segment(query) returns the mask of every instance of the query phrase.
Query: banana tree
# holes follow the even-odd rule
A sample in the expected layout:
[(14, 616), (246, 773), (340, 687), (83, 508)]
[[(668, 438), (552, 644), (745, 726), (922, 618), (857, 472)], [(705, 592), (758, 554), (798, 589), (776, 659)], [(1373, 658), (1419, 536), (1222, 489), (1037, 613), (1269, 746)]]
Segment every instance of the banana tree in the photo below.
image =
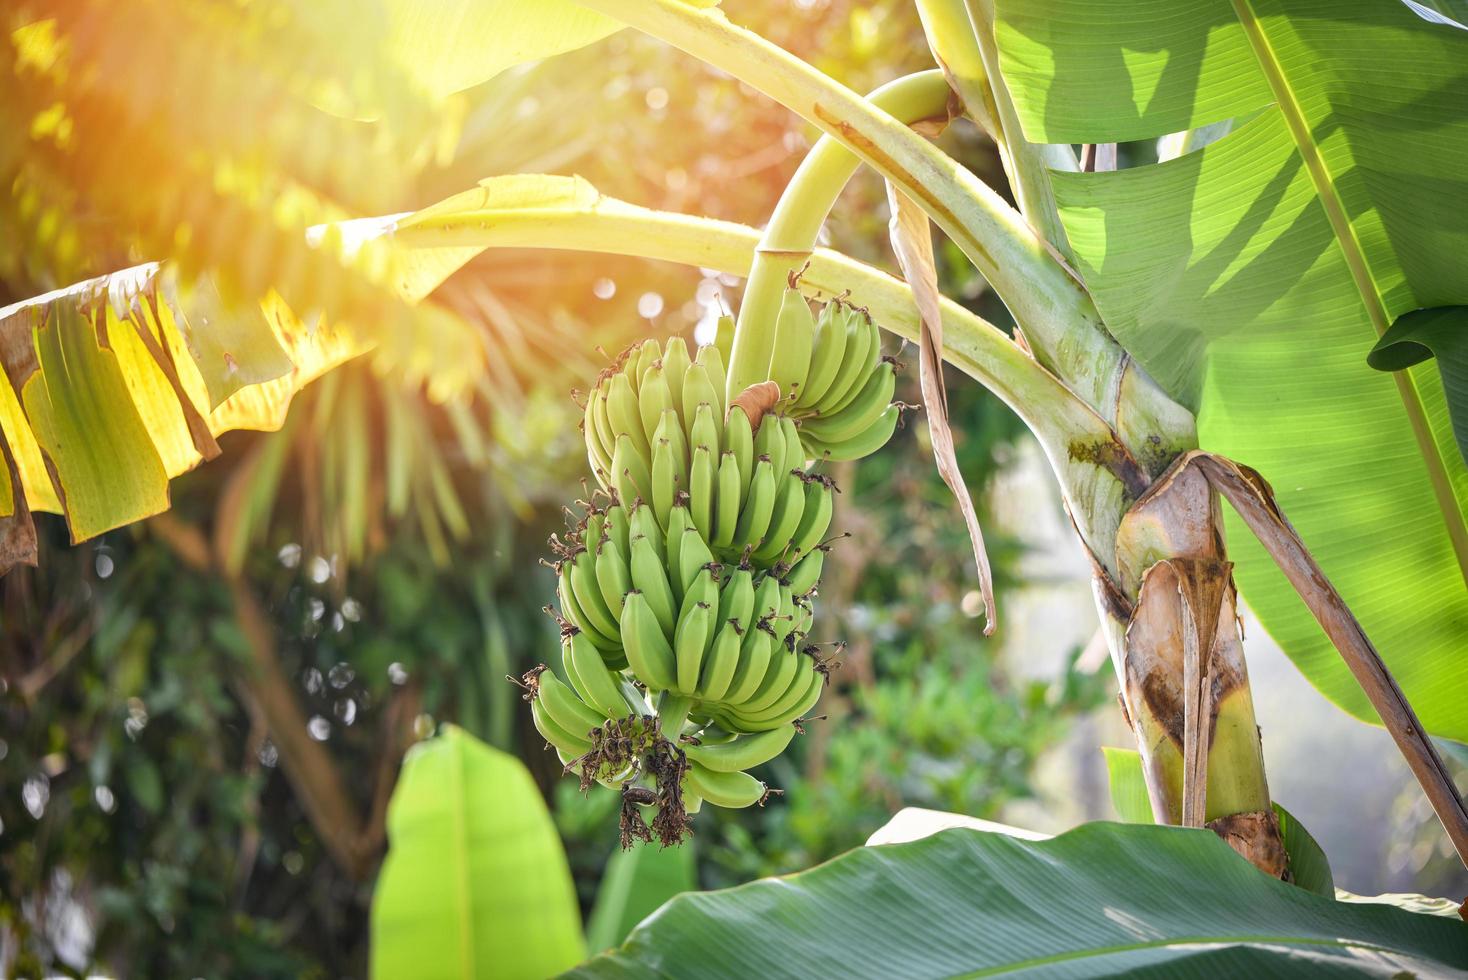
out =
[[(762, 234), (723, 222), (648, 211), (603, 197), (575, 178), (492, 182), (390, 225), (395, 246), (415, 254), (465, 258), (488, 246), (532, 246), (621, 252), (749, 275), (730, 356), (728, 395), (777, 373), (782, 352), (762, 325), (777, 317), (787, 279), (815, 300), (847, 295), (895, 334), (929, 347), (1002, 397), (1030, 426), (1049, 457), (1094, 573), (1098, 607), (1159, 820), (1211, 826), (1263, 869), (1284, 874), (1286, 860), (1272, 812), (1242, 649), (1221, 499), (1227, 499), (1244, 594), (1312, 681), (1340, 705), (1389, 727), (1461, 853), (1468, 852), (1468, 817), (1426, 733), (1460, 739), (1468, 729), (1454, 663), (1464, 615), (1463, 459), (1454, 447), (1448, 389), (1429, 365), (1378, 375), (1366, 362), (1373, 341), (1412, 311), (1464, 302), (1447, 259), (1468, 235), (1443, 168), (1468, 138), (1458, 99), (1465, 34), (1393, 5), (1344, 10), (1195, 3), (1183, 18), (1148, 10), (1104, 18), (1104, 31), (1065, 4), (919, 3), (942, 74), (911, 77), (863, 98), (710, 9), (673, 0), (584, 0), (602, 19), (561, 18), (562, 11), (515, 22), (546, 51), (628, 24), (677, 46), (785, 104), (825, 132)], [(1013, 337), (931, 293), (910, 221), (893, 238), (908, 284), (814, 245), (824, 218), (860, 159), (890, 181), (895, 214), (914, 203), (964, 251), (1005, 302), (1017, 325)], [(1019, 211), (924, 139), (922, 124), (948, 120), (954, 101), (1000, 145)], [(1107, 173), (1115, 142), (1164, 137), (1163, 163)], [(1402, 125), (1410, 117), (1425, 152), (1397, 162)], [(1384, 48), (1413, 68), (1389, 87), (1379, 76)], [(503, 34), (505, 10), (489, 3), (477, 14)], [(1356, 607), (1385, 652), (1380, 657), (1346, 604)], [(1303, 450), (1299, 442), (1324, 438), (1329, 450)], [(1229, 457), (1261, 461), (1263, 476)], [(1298, 514), (1304, 541), (1284, 516)]]
[[(809, 339), (793, 347), (782, 338), (791, 291), (869, 317), (922, 353), (924, 392), (940, 470), (964, 499), (947, 444), (938, 356), (995, 392), (1027, 423), (1045, 451), (1094, 574), (1096, 603), (1157, 822), (1209, 828), (1267, 874), (1287, 878), (1291, 861), (1269, 793), (1237, 618), (1234, 558), (1243, 594), (1308, 678), (1345, 709), (1389, 728), (1461, 856), (1468, 856), (1468, 814), (1429, 737), (1468, 738), (1458, 649), (1468, 621), (1468, 473), (1451, 425), (1462, 413), (1459, 324), (1468, 286), (1452, 267), (1468, 238), (1454, 166), (1468, 150), (1468, 118), (1462, 114), (1468, 33), (1419, 4), (1210, 0), (1176, 8), (1137, 4), (1103, 13), (1075, 0), (918, 0), (939, 71), (903, 79), (864, 98), (701, 3), (665, 0), (557, 0), (534, 5), (468, 0), (427, 8), (387, 3), (394, 53), (427, 90), (442, 93), (475, 84), (513, 63), (585, 45), (627, 25), (668, 42), (780, 102), (824, 132), (765, 229), (653, 211), (604, 197), (576, 177), (501, 177), (417, 213), (344, 224), (341, 240), (383, 247), (401, 295), (419, 301), (453, 270), (488, 247), (533, 247), (626, 253), (749, 276), (714, 401), (756, 416), (784, 400), (793, 408), (814, 364)], [(900, 278), (815, 245), (826, 215), (861, 162), (888, 180)], [(936, 293), (929, 220), (968, 256), (1014, 317), (1012, 335)], [(981, 126), (1000, 149), (1017, 209), (926, 139), (958, 113)], [(599, 447), (595, 403), (588, 408), (590, 462), (617, 498), (643, 488), (622, 448), (637, 426), (616, 420)], [(1029, 851), (1041, 863), (1133, 844), (1101, 833)], [(664, 369), (659, 354), (620, 360), (606, 378), (611, 394)], [(550, 679), (528, 676), (538, 712), (582, 719)], [(1115, 171), (1117, 144), (1156, 139), (1160, 163)], [(657, 689), (596, 686), (583, 672), (577, 693), (590, 702)], [(619, 764), (601, 746), (582, 778), (617, 781)], [(1222, 874), (1202, 848), (1172, 869), (1179, 875)], [(1345, 956), (1388, 946), (1364, 919)], [(693, 706), (665, 695), (660, 723), (682, 727)], [(889, 858), (942, 866), (957, 856), (920, 848)], [(1461, 939), (1423, 954), (1461, 965)], [(625, 742), (661, 744), (656, 729), (619, 730)], [(970, 520), (981, 584), (988, 592), (980, 533)], [(682, 761), (657, 791), (676, 800)], [(1318, 943), (1319, 922), (1285, 942)], [(689, 783), (716, 804), (723, 786)], [(1138, 854), (1173, 838), (1135, 838)], [(541, 729), (578, 739), (553, 717)], [(757, 717), (716, 717), (730, 729)]]

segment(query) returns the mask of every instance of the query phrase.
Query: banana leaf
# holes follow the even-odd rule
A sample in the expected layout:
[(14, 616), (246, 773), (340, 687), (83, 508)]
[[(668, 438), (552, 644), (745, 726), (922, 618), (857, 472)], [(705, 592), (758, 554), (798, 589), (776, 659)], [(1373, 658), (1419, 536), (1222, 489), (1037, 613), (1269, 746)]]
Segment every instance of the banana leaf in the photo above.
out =
[[(1100, 8), (1083, 0), (997, 0), (1001, 64), (1028, 139), (1038, 142), (1110, 142), (1152, 138), (1233, 119), (1231, 133), (1167, 162), (1108, 173), (1052, 173), (1055, 196), (1080, 271), (1111, 331), (1161, 384), (1198, 411), (1202, 446), (1258, 468), (1272, 483), (1283, 509), (1344, 595), (1432, 734), (1468, 739), (1468, 699), (1461, 658), (1468, 627), (1468, 468), (1455, 442), (1450, 415), (1464, 412), (1462, 384), (1448, 388), (1430, 361), (1388, 375), (1369, 368), (1366, 357), (1393, 322), (1416, 311), (1467, 305), (1468, 189), (1462, 170), (1468, 144), (1468, 32), (1425, 19), (1403, 4), (1376, 0), (1210, 0), (1187, 4), (1142, 0)], [(1360, 718), (1376, 717), (1348, 671), (1262, 551), (1230, 513), (1229, 529), (1243, 595), (1278, 642), (1321, 693)], [(1430, 342), (1440, 355), (1466, 334), (1437, 327)], [(1445, 372), (1462, 360), (1443, 357)]]
[(1236, 977), (1245, 975), (1337, 977), (1449, 976), (1468, 969), (1468, 926), (1441, 916), (1416, 914), (1387, 904), (1354, 904), (1328, 899), (1261, 874), (1209, 831), (1095, 822), (1048, 840), (1033, 841), (959, 827), (914, 842), (859, 848), (807, 872), (675, 899), (633, 932), (627, 943), (564, 974), (576, 978), (671, 976), (693, 980), (768, 976), (914, 978), (1019, 974), (1038, 977)]
[(376, 886), (371, 915), (371, 975), (379, 978), (412, 977), (422, 980), (537, 980), (573, 965), (585, 956), (579, 911), (567, 861), (553, 822), (530, 775), (517, 758), (485, 745), (455, 726), (445, 726), (439, 737), (414, 747), (407, 759), (388, 810), (389, 850)]

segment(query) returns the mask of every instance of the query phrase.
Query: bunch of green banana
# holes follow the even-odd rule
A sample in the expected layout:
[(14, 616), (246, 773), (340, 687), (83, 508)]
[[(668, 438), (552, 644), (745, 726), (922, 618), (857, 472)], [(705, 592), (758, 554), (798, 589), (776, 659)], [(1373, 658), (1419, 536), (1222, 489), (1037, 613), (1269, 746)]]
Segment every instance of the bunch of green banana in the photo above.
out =
[[(662, 348), (651, 338), (622, 352), (599, 377), (587, 397), (582, 425), (591, 467), (602, 487), (612, 489), (623, 468), (640, 466), (635, 475), (648, 480), (653, 460), (652, 448), (661, 440), (689, 436), (700, 406), (708, 404), (710, 421), (723, 425), (725, 375), (723, 360), (717, 347), (701, 347), (693, 360), (682, 338), (674, 337)], [(665, 410), (672, 410), (677, 422), (660, 433)], [(621, 465), (613, 466), (621, 439), (628, 440)], [(651, 504), (649, 486), (643, 481), (638, 496)], [(635, 496), (624, 494), (625, 502), (630, 504)]]
[[(787, 289), (775, 322), (742, 325), (756, 335), (741, 341), (741, 349), (753, 352), (750, 356), (769, 356), (764, 374), (778, 385), (782, 396), (778, 408), (796, 420), (807, 458), (832, 461), (856, 459), (876, 451), (889, 440), (900, 417), (900, 406), (892, 402), (895, 386), (895, 365), (881, 355), (881, 333), (866, 311), (835, 299), (825, 304), (817, 317), (797, 288)], [(746, 376), (738, 367), (731, 373), (734, 378)]]
[(790, 289), (773, 324), (752, 325), (769, 356), (749, 374), (768, 379), (728, 392), (721, 346), (705, 346), (693, 356), (680, 338), (630, 347), (599, 377), (586, 402), (583, 424), (590, 463), (608, 501), (591, 505), (564, 539), (553, 538), (562, 622), (562, 676), (548, 669), (525, 677), (535, 725), (569, 768), (579, 768), (584, 789), (592, 780), (622, 789), (624, 822), (640, 808), (656, 807), (652, 828), (666, 843), (686, 832), (684, 818), (704, 803), (737, 808), (764, 800), (768, 789), (746, 771), (780, 755), (820, 696), (829, 669), (806, 643), (834, 505), (834, 484), (809, 470), (810, 461), (853, 459), (873, 451), (889, 438), (897, 421), (892, 363), (881, 356), (879, 332), (864, 310), (833, 300), (816, 317), (796, 290)]
[(592, 466), (600, 482), (626, 507), (648, 504), (659, 527), (673, 542), (689, 520), (719, 561), (730, 562), (746, 556), (759, 567), (792, 562), (818, 545), (829, 527), (834, 505), (832, 484), (806, 472), (807, 454), (793, 417), (760, 411), (756, 431), (747, 407), (732, 403), (726, 413), (722, 400), (723, 366), (716, 347), (704, 347), (691, 363), (681, 338), (672, 338), (664, 351), (651, 341), (625, 352), (590, 392), (583, 422)]

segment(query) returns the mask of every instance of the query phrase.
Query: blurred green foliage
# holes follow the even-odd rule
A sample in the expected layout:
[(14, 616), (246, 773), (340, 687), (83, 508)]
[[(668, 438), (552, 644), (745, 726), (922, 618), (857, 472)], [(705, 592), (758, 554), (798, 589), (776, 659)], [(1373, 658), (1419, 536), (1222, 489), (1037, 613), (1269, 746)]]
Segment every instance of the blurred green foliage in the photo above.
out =
[[(687, 332), (736, 283), (694, 271), (611, 258), (503, 252), (474, 261), (435, 296), (481, 326), (488, 374), (469, 399), (440, 405), (362, 363), (302, 392), (283, 434), (231, 434), (220, 459), (174, 484), (172, 517), (204, 535), (233, 534), (246, 584), (264, 610), (297, 706), (362, 815), (379, 805), (396, 723), (420, 737), (451, 720), (494, 745), (519, 749), (552, 801), (586, 908), (614, 843), (615, 797), (599, 790), (582, 797), (535, 735), (517, 690), (502, 678), (554, 657), (554, 626), (538, 611), (555, 589), (538, 560), (586, 468), (568, 388), (585, 387), (607, 352), (644, 333)], [(17, 976), (105, 969), (119, 975), (363, 976), (370, 880), (355, 880), (332, 861), (245, 686), (256, 666), (225, 579), (190, 567), (147, 525), (69, 549), (58, 521), (42, 520), (42, 566), (0, 580), (0, 968)], [(920, 413), (888, 451), (842, 471), (838, 524), (854, 531), (824, 592), (824, 639), (848, 641), (822, 720), (763, 776), (787, 795), (739, 814), (708, 808), (698, 819), (701, 883), (709, 887), (805, 866), (859, 843), (903, 803), (990, 816), (1027, 793), (1034, 760), (1097, 695), (1096, 681), (1012, 682), (979, 634), (967, 538), (933, 466)], [(582, 52), (505, 76), (414, 123), (409, 100), (384, 125), (402, 125), (371, 163), (389, 177), (367, 187), (303, 144), (262, 159), (257, 190), (302, 187), (351, 214), (414, 208), (504, 171), (581, 173), (608, 194), (653, 206), (761, 223), (810, 140), (804, 125), (713, 71), (636, 35), (620, 34)], [(5, 177), (34, 183), (33, 206), (0, 251), (0, 302), (141, 259), (220, 193), (196, 174), (170, 185), (121, 156), (92, 162), (98, 172), (45, 167), (57, 150), (13, 141), (0, 148)], [(829, 1), (787, 7), (727, 1), (732, 14), (861, 91), (931, 63), (910, 3)], [(298, 81), (335, 70), (305, 4), (282, 24), (308, 23), (276, 49), (258, 34), (217, 62), (172, 61), (221, 78), (174, 94), (213, 121), (266, 102), (241, 65), (288, 63), (303, 50), (318, 54)], [(192, 133), (178, 103), (95, 105), (108, 94), (88, 90), (82, 136), (109, 147), (151, 127), (158, 147), (195, 147), (217, 166), (239, 151), (231, 125)], [(955, 376), (949, 388), (960, 462), (977, 493), (1020, 427), (993, 399)], [(851, 255), (887, 262), (882, 185), (863, 174), (846, 194), (829, 230)], [(209, 235), (196, 267), (244, 267), (259, 251), (260, 193), (226, 212), (245, 233)], [(1003, 321), (966, 262), (940, 254), (946, 292)], [(945, 135), (975, 172), (997, 178), (997, 157), (971, 128)], [(200, 37), (187, 22), (147, 43), (156, 61)], [(988, 528), (1001, 591), (1019, 547)], [(199, 5), (211, 32), (247, 13), (223, 3)], [(115, 8), (76, 0), (59, 9), (67, 18), (117, 17)], [(246, 519), (225, 509), (231, 487), (250, 491)], [(281, 463), (270, 479), (246, 468), (274, 452)], [(390, 487), (406, 474), (414, 489), (396, 509)], [(905, 401), (918, 402), (915, 361), (904, 376)], [(91, 37), (94, 45), (136, 41), (123, 31)], [(289, 231), (322, 215), (305, 208)], [(296, 105), (286, 123), (316, 118)]]

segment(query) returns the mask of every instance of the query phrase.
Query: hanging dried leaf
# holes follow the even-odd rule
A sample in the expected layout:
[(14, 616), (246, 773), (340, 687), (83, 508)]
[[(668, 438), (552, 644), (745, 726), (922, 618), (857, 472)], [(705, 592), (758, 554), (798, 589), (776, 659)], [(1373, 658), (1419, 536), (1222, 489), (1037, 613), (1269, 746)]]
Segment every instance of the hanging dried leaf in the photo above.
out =
[(772, 409), (778, 402), (781, 396), (779, 385), (772, 381), (764, 381), (749, 386), (731, 401), (730, 407), (737, 405), (743, 408), (749, 419), (751, 429), (758, 430), (764, 413)]
[(990, 566), (975, 508), (957, 463), (950, 423), (942, 367), (942, 326), (937, 278), (928, 219), (925, 213), (889, 182), (887, 188), (891, 212), (889, 235), (904, 276), (913, 291), (922, 325), (919, 347), (921, 387), (937, 469), (957, 500), (968, 528), (977, 568), (985, 612), (984, 635), (991, 635), (996, 627), (996, 612)]

